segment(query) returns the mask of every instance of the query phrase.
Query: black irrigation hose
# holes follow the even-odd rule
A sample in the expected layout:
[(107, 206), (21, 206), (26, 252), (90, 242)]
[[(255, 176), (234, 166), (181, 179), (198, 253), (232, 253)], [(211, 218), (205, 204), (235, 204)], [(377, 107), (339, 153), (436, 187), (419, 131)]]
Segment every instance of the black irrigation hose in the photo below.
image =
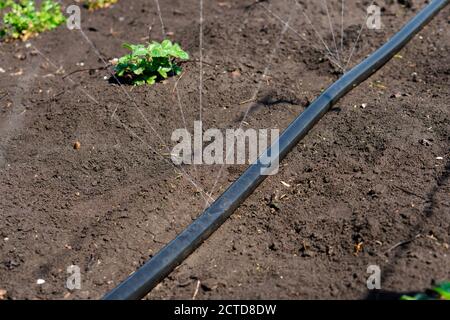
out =
[[(105, 295), (103, 299), (110, 300), (141, 299), (161, 281), (219, 227), (256, 188), (267, 177), (261, 174), (266, 167), (258, 161), (253, 164), (198, 218), (180, 234), (140, 268), (112, 291)], [(279, 152), (277, 156), (281, 160), (308, 132), (338, 100), (369, 77), (385, 64), (398, 52), (442, 9), (448, 4), (450, 0), (434, 0), (422, 10), (385, 44), (366, 59), (343, 76), (318, 97), (305, 111), (292, 122), (279, 138)]]

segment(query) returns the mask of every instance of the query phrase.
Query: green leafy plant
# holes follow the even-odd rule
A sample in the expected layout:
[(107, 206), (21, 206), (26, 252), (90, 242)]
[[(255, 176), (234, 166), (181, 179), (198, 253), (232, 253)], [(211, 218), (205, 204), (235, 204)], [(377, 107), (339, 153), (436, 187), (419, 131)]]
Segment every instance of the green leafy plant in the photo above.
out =
[(43, 0), (39, 10), (35, 7), (35, 1), (29, 0), (22, 0), (18, 1), (8, 0), (0, 1), (0, 9), (4, 9), (7, 11), (3, 17), (3, 24), (0, 29), (0, 37), (10, 39), (19, 39), (25, 40), (39, 33), (47, 30), (51, 30), (64, 23), (66, 19), (63, 14), (59, 4), (52, 0)]
[(400, 298), (403, 300), (450, 300), (450, 282), (445, 282), (438, 285), (431, 290), (429, 294), (427, 293), (420, 293), (414, 296), (409, 296), (405, 295)]
[(179, 75), (181, 72), (181, 67), (177, 64), (177, 60), (185, 60), (189, 59), (188, 53), (182, 50), (179, 44), (173, 43), (169, 40), (165, 40), (161, 43), (153, 42), (148, 45), (142, 45), (124, 44), (123, 46), (131, 51), (131, 53), (120, 58), (115, 68), (117, 76), (128, 79), (133, 85), (153, 84), (159, 79), (165, 79), (171, 75)]
[(86, 7), (90, 10), (100, 9), (102, 8), (106, 8), (113, 4), (117, 3), (118, 0), (85, 0), (84, 3)]
[(10, 0), (0, 0), (0, 10), (1, 10), (11, 5), (14, 1)]

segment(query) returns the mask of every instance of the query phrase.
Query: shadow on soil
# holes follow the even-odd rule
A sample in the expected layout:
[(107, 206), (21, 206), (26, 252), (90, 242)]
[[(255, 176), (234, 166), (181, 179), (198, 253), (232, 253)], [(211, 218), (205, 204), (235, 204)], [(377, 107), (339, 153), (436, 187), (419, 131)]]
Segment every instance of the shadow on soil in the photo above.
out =
[[(450, 184), (450, 160), (446, 165), (446, 166), (442, 175), (436, 180), (436, 185), (426, 197), (426, 205), (423, 211), (422, 219), (412, 228), (407, 241), (406, 241), (396, 249), (397, 251), (394, 256), (390, 260), (390, 262), (383, 273), (383, 281), (385, 281), (395, 274), (396, 270), (397, 261), (410, 249), (415, 237), (419, 234), (424, 234), (427, 225), (431, 223), (428, 219), (432, 219), (436, 212), (436, 208), (442, 206), (446, 206), (446, 204), (442, 204), (437, 198), (437, 194), (441, 191), (441, 189)], [(417, 293), (413, 292), (403, 293), (391, 292), (380, 290), (376, 290), (368, 293), (364, 299), (369, 300), (398, 300), (403, 295), (408, 295), (413, 296)]]

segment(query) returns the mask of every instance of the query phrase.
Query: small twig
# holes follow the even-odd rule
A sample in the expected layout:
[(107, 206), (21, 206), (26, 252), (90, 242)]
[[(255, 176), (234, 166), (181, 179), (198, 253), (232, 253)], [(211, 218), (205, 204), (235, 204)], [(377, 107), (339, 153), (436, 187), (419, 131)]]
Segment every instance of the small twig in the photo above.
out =
[(185, 73), (184, 71), (181, 75), (176, 81), (173, 88), (172, 93), (173, 94), (174, 94), (176, 89), (177, 89), (178, 84), (182, 77), (183, 77)]
[(196, 288), (195, 289), (194, 293), (192, 297), (192, 300), (196, 300), (195, 299), (198, 293), (200, 286), (200, 280), (197, 280)]
[(258, 99), (254, 98), (249, 99), (244, 101), (239, 102), (240, 105), (246, 104), (247, 103), (254, 102)]
[(89, 68), (76, 70), (71, 72), (67, 74), (62, 77), (64, 79), (76, 73), (88, 71), (94, 71), (106, 69), (110, 67), (112, 65), (106, 65), (108, 66), (103, 66), (95, 68)]
[(423, 200), (427, 200), (425, 198), (417, 194), (402, 187), (396, 185), (392, 185), (396, 188), (402, 191), (407, 194), (415, 196)]
[(118, 106), (116, 106), (116, 107), (111, 115), (111, 120), (114, 120), (115, 115), (118, 108)]
[(148, 34), (148, 39), (151, 39), (151, 34), (153, 29), (154, 21), (154, 17), (152, 23), (149, 27)]
[(418, 238), (421, 237), (421, 234), (417, 234), (416, 236), (411, 239), (403, 241), (400, 242), (396, 244), (384, 252), (387, 253), (388, 253), (401, 246), (408, 244), (412, 242)]

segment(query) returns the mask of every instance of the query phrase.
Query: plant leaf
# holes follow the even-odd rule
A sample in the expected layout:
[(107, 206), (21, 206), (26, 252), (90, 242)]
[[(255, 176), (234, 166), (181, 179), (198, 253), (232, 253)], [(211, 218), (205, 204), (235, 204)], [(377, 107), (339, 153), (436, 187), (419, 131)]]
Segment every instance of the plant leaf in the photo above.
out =
[(147, 84), (152, 85), (159, 79), (164, 79), (171, 75), (180, 75), (182, 68), (176, 64), (176, 59), (188, 59), (189, 55), (177, 44), (173, 44), (170, 40), (166, 39), (160, 43), (153, 41), (146, 46), (139, 44), (136, 45), (127, 43), (123, 44), (123, 47), (129, 49), (131, 53), (119, 58), (118, 63), (115, 68), (116, 74), (121, 77), (126, 76), (131, 78), (133, 84), (138, 85)]

